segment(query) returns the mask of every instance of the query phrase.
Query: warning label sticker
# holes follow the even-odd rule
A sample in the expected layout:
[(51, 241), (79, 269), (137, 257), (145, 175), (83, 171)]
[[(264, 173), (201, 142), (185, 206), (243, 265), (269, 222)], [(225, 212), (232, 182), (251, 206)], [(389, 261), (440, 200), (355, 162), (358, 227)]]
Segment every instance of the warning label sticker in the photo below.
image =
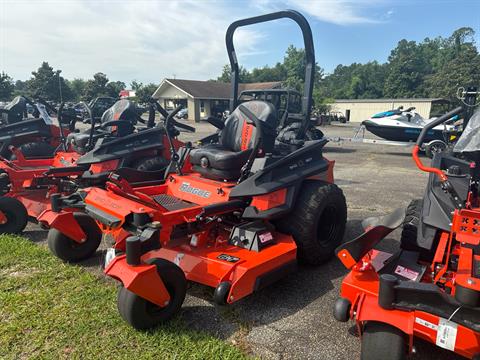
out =
[(414, 281), (416, 281), (419, 275), (419, 273), (413, 270), (407, 268), (400, 265), (398, 265), (395, 270), (395, 274), (397, 274), (407, 279)]
[(273, 240), (273, 235), (269, 232), (265, 232), (267, 233), (260, 234), (259, 237), (261, 243), (265, 243), (270, 241)]

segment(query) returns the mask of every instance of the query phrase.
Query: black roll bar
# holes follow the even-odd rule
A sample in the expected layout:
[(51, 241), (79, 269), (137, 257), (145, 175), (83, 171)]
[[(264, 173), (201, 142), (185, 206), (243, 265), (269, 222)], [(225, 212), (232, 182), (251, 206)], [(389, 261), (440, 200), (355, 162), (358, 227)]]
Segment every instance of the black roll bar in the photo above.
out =
[(303, 15), (294, 10), (285, 10), (268, 14), (239, 20), (232, 23), (228, 28), (226, 34), (226, 45), (230, 63), (231, 71), (231, 87), (230, 110), (232, 112), (238, 104), (239, 76), (239, 68), (238, 61), (233, 43), (233, 35), (237, 28), (250, 25), (267, 22), (284, 18), (288, 18), (296, 22), (302, 31), (304, 42), (306, 59), (305, 72), (305, 80), (304, 91), (302, 101), (302, 112), (304, 116), (301, 129), (297, 135), (297, 139), (303, 139), (310, 119), (315, 69), (315, 57), (312, 32), (309, 23)]

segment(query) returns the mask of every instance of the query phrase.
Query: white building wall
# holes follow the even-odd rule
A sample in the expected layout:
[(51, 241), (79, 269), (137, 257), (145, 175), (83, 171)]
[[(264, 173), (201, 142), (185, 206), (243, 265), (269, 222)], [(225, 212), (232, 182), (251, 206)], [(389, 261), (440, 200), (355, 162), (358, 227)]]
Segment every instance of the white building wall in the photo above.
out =
[(417, 112), (424, 118), (429, 118), (431, 107), (431, 102), (427, 101), (423, 102), (415, 102), (403, 101), (400, 99), (389, 102), (338, 102), (331, 104), (332, 108), (332, 111), (338, 111), (345, 115), (347, 110), (350, 109), (350, 122), (360, 122), (367, 119), (377, 113), (386, 111), (403, 106), (405, 110), (410, 107), (415, 107)]
[(173, 98), (183, 99), (188, 98), (186, 94), (175, 87), (170, 85), (167, 83), (168, 86), (162, 86), (161, 93), (159, 90), (161, 89), (157, 89), (155, 93), (152, 95), (156, 98), (170, 98), (175, 99)]
[(200, 117), (198, 100), (194, 100), (191, 98), (189, 98), (188, 101), (188, 119), (191, 120), (197, 121), (200, 120)]

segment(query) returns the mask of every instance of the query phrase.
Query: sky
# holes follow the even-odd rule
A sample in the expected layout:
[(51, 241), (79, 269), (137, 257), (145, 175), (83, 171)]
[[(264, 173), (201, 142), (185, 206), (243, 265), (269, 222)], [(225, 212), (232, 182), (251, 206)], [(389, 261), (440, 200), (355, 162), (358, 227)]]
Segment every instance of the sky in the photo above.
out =
[[(312, 28), (317, 63), (329, 74), (339, 64), (373, 61), (385, 62), (391, 51), (401, 39), (420, 41), (427, 37), (448, 36), (459, 27), (468, 26), (476, 31), (476, 43), (480, 44), (480, 0), (245, 0), (241, 1), (223, 0), (186, 0), (182, 1), (128, 0), (93, 1), (85, 0), (0, 0), (0, 69), (15, 79), (25, 80), (31, 77), (31, 72), (39, 67), (42, 61), (47, 61), (55, 69), (61, 69), (64, 78), (91, 78), (95, 72), (105, 72), (110, 80), (119, 80), (129, 84), (133, 79), (145, 83), (158, 83), (165, 77), (205, 80), (217, 77), (228, 60), (225, 48), (225, 31), (230, 23), (239, 19), (285, 9), (295, 9), (305, 15)], [(291, 20), (284, 19), (270, 23), (245, 27), (235, 33), (234, 42), (240, 64), (248, 69), (281, 62), (288, 44), (303, 47), (301, 32)]]

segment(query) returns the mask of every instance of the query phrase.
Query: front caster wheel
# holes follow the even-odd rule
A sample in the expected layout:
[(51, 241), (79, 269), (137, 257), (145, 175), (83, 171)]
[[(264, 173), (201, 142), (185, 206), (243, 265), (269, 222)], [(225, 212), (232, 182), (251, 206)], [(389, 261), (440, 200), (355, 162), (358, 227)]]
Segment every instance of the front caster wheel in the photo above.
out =
[(362, 337), (361, 360), (382, 360), (386, 359), (395, 360), (402, 360), (406, 359), (407, 353), (407, 348), (404, 333), (398, 329), (388, 324), (377, 322), (367, 322)]
[(0, 234), (12, 234), (21, 233), (25, 228), (27, 224), (28, 220), (28, 214), (26, 209), (24, 205), (18, 200), (14, 198), (4, 197), (0, 197)]
[(121, 287), (118, 293), (117, 302), (117, 306), (121, 317), (135, 329), (142, 330), (152, 328), (171, 319), (180, 310), (186, 295), (187, 282), (183, 272), (176, 264), (164, 259), (153, 259), (147, 263), (156, 265), (158, 273), (170, 295), (170, 301), (168, 305), (164, 307), (156, 305), (125, 288)]
[(231, 283), (227, 281), (224, 281), (219, 284), (216, 288), (213, 297), (214, 302), (219, 305), (226, 305), (228, 302), (228, 296), (230, 292), (231, 288)]
[(66, 262), (79, 262), (92, 256), (96, 251), (100, 244), (102, 237), (102, 232), (94, 220), (87, 215), (82, 213), (74, 213), (73, 216), (86, 235), (86, 242), (80, 243), (68, 237), (56, 229), (52, 229), (49, 231), (47, 240), (49, 248), (54, 255)]

